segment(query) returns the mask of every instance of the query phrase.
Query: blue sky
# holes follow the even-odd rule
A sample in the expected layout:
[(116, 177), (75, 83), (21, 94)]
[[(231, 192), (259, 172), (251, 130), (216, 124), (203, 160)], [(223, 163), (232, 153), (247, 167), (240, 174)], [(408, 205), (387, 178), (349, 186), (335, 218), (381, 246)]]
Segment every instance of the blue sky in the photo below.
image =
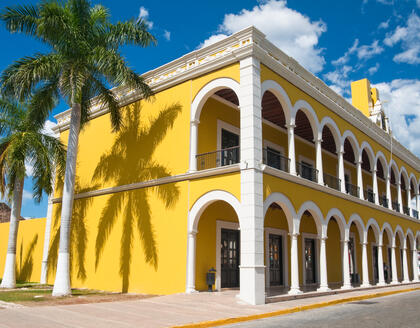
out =
[[(227, 1), (213, 0), (199, 3), (195, 1), (104, 1), (91, 1), (95, 4), (100, 3), (110, 9), (113, 21), (124, 20), (141, 16), (149, 21), (150, 30), (158, 40), (157, 46), (146, 49), (127, 47), (122, 50), (130, 65), (139, 73), (155, 68), (198, 48), (216, 41), (249, 25), (254, 25), (265, 33), (268, 39), (346, 98), (350, 100), (350, 82), (367, 77), (379, 90), (381, 99), (391, 120), (393, 131), (398, 140), (418, 156), (420, 155), (420, 73), (420, 0), (352, 0), (330, 1), (326, 0), (252, 1)], [(22, 56), (48, 51), (42, 44), (22, 35), (8, 33), (1, 23), (0, 30), (0, 42), (4, 45), (0, 55), (0, 71)], [(33, 202), (31, 190), (32, 184), (30, 176), (25, 182), (24, 200), (22, 212), (23, 217), (41, 217), (46, 215), (46, 198), (38, 205)], [(33, 3), (38, 1), (2, 0), (1, 7)], [(52, 116), (66, 109), (66, 104), (60, 104), (52, 113), (48, 127), (52, 126), (55, 121)]]

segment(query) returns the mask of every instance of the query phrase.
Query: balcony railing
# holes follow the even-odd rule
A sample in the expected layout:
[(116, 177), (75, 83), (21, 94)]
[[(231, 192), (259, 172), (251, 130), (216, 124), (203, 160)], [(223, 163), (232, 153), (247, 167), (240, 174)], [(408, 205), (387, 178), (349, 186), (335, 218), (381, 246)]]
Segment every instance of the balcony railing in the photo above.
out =
[(393, 210), (397, 211), (398, 213), (400, 210), (400, 204), (397, 202), (392, 202), (392, 206)]
[(381, 205), (386, 208), (388, 208), (388, 203), (389, 203), (387, 198), (384, 195), (383, 197), (379, 197), (379, 201), (380, 205)]
[(348, 183), (345, 184), (346, 192), (349, 194), (355, 197), (360, 197), (360, 188), (358, 186)]
[(373, 191), (369, 190), (364, 190), (364, 195), (365, 199), (372, 203), (376, 202), (375, 201), (375, 193)]
[(323, 176), (324, 181), (324, 185), (325, 185), (331, 188), (335, 189), (339, 191), (340, 190), (341, 180), (341, 179), (326, 173), (324, 173)]
[(318, 170), (314, 168), (311, 166), (298, 162), (296, 162), (296, 170), (298, 175), (301, 176), (301, 177), (314, 182), (318, 182)]
[(240, 148), (239, 146), (233, 147), (214, 151), (196, 155), (197, 165), (197, 170), (203, 170), (223, 166), (235, 164), (239, 163), (240, 159)]
[(412, 216), (417, 219), (419, 219), (419, 214), (417, 210), (413, 209), (412, 210)]
[(407, 215), (410, 215), (410, 211), (409, 207), (405, 206), (403, 206), (403, 213)]
[(289, 172), (290, 163), (290, 159), (284, 156), (283, 156), (279, 153), (266, 148), (264, 149), (263, 150), (263, 163), (271, 167), (287, 172)]

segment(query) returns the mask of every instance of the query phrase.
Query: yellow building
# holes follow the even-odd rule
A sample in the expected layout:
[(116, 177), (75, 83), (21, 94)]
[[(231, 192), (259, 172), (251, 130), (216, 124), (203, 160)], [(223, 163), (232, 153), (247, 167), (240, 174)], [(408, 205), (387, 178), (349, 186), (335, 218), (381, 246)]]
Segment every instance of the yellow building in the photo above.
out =
[[(354, 107), (267, 40), (259, 30), (250, 27), (214, 44), (186, 55), (143, 75), (155, 92), (153, 100), (143, 101), (137, 91), (119, 90), (125, 125), (119, 133), (112, 133), (107, 108), (92, 107), (92, 118), (81, 132), (77, 164), (77, 186), (74, 204), (72, 238), (72, 286), (120, 291), (165, 294), (206, 290), (206, 272), (212, 268), (216, 270), (215, 289), (238, 288), (240, 299), (252, 304), (261, 304), (272, 294), (286, 292), (293, 294), (314, 290), (405, 283), (418, 280), (417, 243), (420, 239), (417, 198), (420, 179), (420, 160), (391, 136), (376, 89), (371, 89), (368, 80), (357, 81), (352, 87)], [(58, 181), (53, 201), (48, 280), (53, 283), (56, 262), (62, 184)], [(56, 116), (61, 140), (67, 143), (70, 112), (66, 111)]]

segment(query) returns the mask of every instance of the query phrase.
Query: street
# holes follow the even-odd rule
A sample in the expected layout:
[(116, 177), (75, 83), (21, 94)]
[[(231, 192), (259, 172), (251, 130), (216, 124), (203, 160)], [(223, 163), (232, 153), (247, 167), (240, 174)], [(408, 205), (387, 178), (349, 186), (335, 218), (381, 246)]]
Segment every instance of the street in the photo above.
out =
[(420, 327), (420, 291), (416, 291), (362, 301), (349, 303), (301, 312), (275, 317), (226, 326), (224, 328), (231, 327), (251, 328), (262, 327), (266, 328), (295, 327), (358, 327), (362, 328), (385, 327)]

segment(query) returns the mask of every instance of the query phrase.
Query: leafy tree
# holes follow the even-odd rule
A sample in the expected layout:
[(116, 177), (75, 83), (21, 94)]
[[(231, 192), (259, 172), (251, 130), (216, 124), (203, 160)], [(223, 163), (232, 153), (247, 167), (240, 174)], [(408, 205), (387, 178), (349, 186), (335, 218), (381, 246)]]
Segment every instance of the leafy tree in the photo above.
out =
[(56, 166), (61, 175), (64, 171), (66, 153), (64, 145), (55, 137), (45, 134), (43, 130), (43, 122), (32, 121), (29, 114), (33, 105), (23, 105), (4, 98), (0, 98), (0, 148), (0, 191), (3, 197), (7, 196), (11, 201), (12, 206), (7, 254), (5, 267), (1, 288), (14, 288), (16, 283), (16, 247), (18, 227), (20, 218), (24, 180), (26, 174), (25, 163), (33, 165), (34, 198), (38, 203), (42, 198), (43, 191), (49, 194), (53, 192), (52, 181), (52, 176)]
[(69, 267), (69, 241), (75, 180), (78, 137), (81, 125), (89, 119), (89, 109), (92, 105), (105, 106), (109, 111), (113, 130), (118, 131), (122, 124), (117, 95), (109, 87), (120, 87), (121, 92), (132, 90), (141, 93), (144, 99), (153, 94), (143, 78), (130, 69), (120, 53), (120, 47), (124, 45), (134, 45), (145, 47), (155, 42), (154, 38), (147, 30), (147, 22), (140, 19), (111, 24), (109, 10), (100, 5), (92, 6), (89, 0), (69, 0), (65, 3), (57, 0), (41, 1), (36, 7), (30, 5), (5, 8), (0, 16), (9, 31), (25, 33), (47, 44), (51, 48), (50, 52), (20, 59), (6, 69), (1, 78), (6, 93), (15, 95), (19, 99), (27, 97), (32, 91), (39, 108), (46, 108), (32, 113), (33, 117), (46, 117), (48, 106), (42, 107), (43, 103), (50, 104), (61, 96), (71, 107), (71, 114), (62, 203), (60, 239), (56, 278), (53, 291), (54, 297), (71, 294)]

